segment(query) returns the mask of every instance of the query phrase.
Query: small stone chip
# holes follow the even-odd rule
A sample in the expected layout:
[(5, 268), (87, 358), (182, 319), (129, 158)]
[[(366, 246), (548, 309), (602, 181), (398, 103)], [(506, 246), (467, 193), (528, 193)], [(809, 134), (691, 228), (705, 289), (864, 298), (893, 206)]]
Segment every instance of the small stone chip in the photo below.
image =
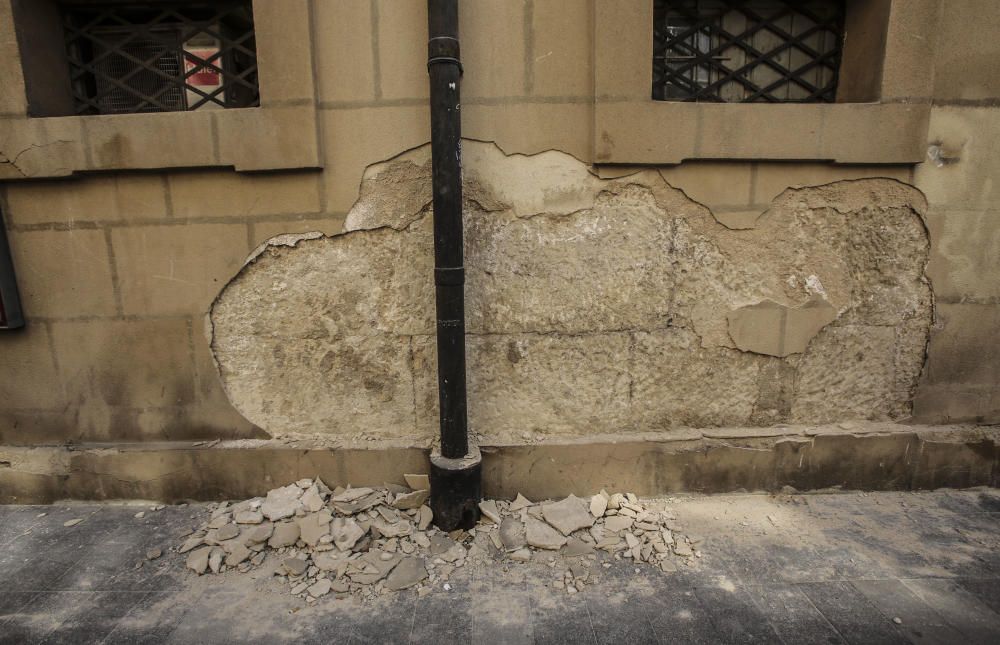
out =
[(331, 591), (332, 587), (331, 581), (327, 579), (321, 579), (316, 582), (307, 588), (309, 595), (314, 598), (318, 598), (325, 595)]
[(154, 560), (160, 558), (162, 555), (162, 550), (159, 548), (154, 548), (146, 551), (146, 560)]
[(283, 561), (281, 566), (286, 573), (291, 576), (300, 576), (304, 574), (307, 568), (307, 564), (305, 560), (300, 559), (296, 557), (287, 558)]
[(509, 557), (513, 560), (524, 562), (529, 562), (531, 559), (531, 551), (526, 548), (521, 548), (511, 553)]
[(261, 512), (253, 510), (240, 511), (235, 516), (235, 524), (261, 524), (264, 518)]
[(558, 502), (542, 505), (542, 514), (546, 522), (567, 536), (579, 529), (592, 527), (596, 519), (588, 511), (584, 501), (571, 494), (570, 496)]
[(428, 506), (424, 505), (419, 508), (418, 530), (422, 531), (426, 530), (429, 526), (433, 519), (433, 512)]
[(200, 575), (205, 573), (209, 565), (209, 555), (213, 547), (206, 546), (192, 551), (188, 555), (186, 562), (186, 566)]
[(512, 513), (528, 507), (533, 506), (534, 503), (529, 500), (525, 497), (522, 494), (518, 493), (514, 501), (510, 503), (509, 509)]
[(403, 477), (409, 487), (415, 491), (424, 490), (430, 490), (429, 476), (425, 474), (404, 474)]
[(232, 539), (236, 537), (240, 534), (239, 528), (234, 524), (230, 523), (218, 529), (215, 537), (219, 541), (224, 541)]
[(396, 591), (416, 585), (428, 577), (428, 575), (423, 558), (416, 557), (408, 557), (401, 560), (388, 576), (385, 582), (385, 588), (392, 591)]
[(542, 549), (557, 550), (566, 543), (567, 538), (547, 524), (534, 518), (529, 517), (526, 523), (526, 537), (529, 545)]
[(77, 518), (66, 521), (63, 524), (64, 527), (72, 527), (83, 522), (83, 518)]
[(484, 517), (494, 524), (500, 525), (501, 521), (500, 513), (495, 500), (485, 500), (487, 501), (480, 502), (478, 506)]
[(591, 514), (596, 518), (602, 518), (606, 510), (607, 510), (608, 500), (604, 495), (599, 494), (592, 496), (589, 507)]
[(404, 510), (416, 509), (422, 507), (429, 497), (429, 490), (419, 490), (409, 493), (399, 494), (392, 504), (394, 508)]

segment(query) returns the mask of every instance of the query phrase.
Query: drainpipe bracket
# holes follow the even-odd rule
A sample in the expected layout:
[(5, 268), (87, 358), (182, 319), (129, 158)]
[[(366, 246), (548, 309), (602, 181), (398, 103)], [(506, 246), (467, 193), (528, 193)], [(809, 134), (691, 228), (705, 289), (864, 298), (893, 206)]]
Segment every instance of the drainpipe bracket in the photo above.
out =
[(431, 487), (430, 506), (433, 512), (434, 524), (443, 531), (451, 531), (457, 529), (468, 529), (475, 525), (479, 518), (479, 503), (482, 499), (482, 457), (478, 447), (470, 446), (468, 454), (459, 458), (446, 458), (436, 449), (431, 455), (430, 481)]

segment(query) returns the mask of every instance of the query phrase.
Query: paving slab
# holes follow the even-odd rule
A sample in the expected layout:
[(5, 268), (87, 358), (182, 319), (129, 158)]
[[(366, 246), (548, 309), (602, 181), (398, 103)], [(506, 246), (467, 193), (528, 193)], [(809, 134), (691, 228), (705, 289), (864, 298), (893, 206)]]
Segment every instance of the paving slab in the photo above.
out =
[[(644, 501), (676, 517), (677, 531), (692, 537), (700, 555), (670, 573), (614, 557), (601, 551), (592, 577), (574, 595), (552, 584), (565, 572), (546, 566), (547, 559), (521, 565), (491, 551), (496, 565), (457, 568), (447, 583), (428, 584), (422, 596), (414, 588), (385, 593), (367, 601), (331, 593), (309, 604), (260, 571), (200, 577), (184, 569), (184, 556), (174, 552), (185, 532), (205, 521), (211, 511), (206, 504), (154, 510), (133, 504), (76, 504), (42, 507), (0, 506), (0, 643), (66, 642), (115, 644), (264, 642), (273, 643), (491, 642), (504, 643), (636, 643), (813, 642), (817, 643), (1000, 642), (1000, 494), (992, 489), (914, 493), (686, 496)], [(156, 561), (145, 560), (147, 549), (164, 551)], [(72, 528), (63, 525), (74, 517), (85, 520)]]

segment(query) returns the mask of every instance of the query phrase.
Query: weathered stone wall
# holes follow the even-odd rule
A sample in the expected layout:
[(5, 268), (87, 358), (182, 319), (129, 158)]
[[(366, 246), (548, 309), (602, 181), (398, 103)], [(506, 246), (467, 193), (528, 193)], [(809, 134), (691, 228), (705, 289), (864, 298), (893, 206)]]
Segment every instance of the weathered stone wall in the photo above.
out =
[[(156, 120), (159, 146), (118, 150), (144, 162), (131, 171), (104, 170), (63, 179), (16, 178), (0, 182), (0, 199), (29, 327), (0, 335), (0, 445), (28, 445), (99, 441), (143, 442), (262, 438), (268, 436), (231, 405), (215, 366), (203, 323), (221, 289), (239, 273), (250, 251), (273, 236), (318, 231), (331, 235), (363, 227), (343, 223), (357, 201), (365, 168), (427, 142), (426, 0), (270, 0), (262, 3), (260, 43), (279, 42), (270, 60), (313, 60), (263, 80), (264, 101), (286, 96), (284, 117), (265, 129), (244, 127), (221, 140), (208, 113), (70, 118), (29, 119), (32, 128), (0, 140), (0, 161), (13, 154), (21, 169), (103, 166), (113, 141), (137, 141), (151, 134), (135, 124)], [(597, 103), (618, 104), (594, 85), (599, 65), (615, 74), (648, 75), (648, 67), (627, 68), (595, 50), (599, 15), (620, 4), (587, 0), (461, 0), (463, 51), (463, 130), (469, 138), (494, 142), (510, 155), (559, 151), (593, 164), (598, 148), (660, 145), (664, 126), (711, 147), (732, 137), (759, 142), (761, 154), (736, 160), (691, 159), (657, 171), (695, 203), (667, 207), (661, 239), (701, 238), (709, 268), (716, 252), (729, 263), (708, 271), (684, 274), (670, 339), (697, 349), (659, 361), (660, 370), (703, 371), (705, 401), (686, 406), (709, 417), (745, 417), (748, 404), (727, 407), (724, 397), (754, 391), (720, 374), (716, 352), (757, 366), (751, 423), (765, 425), (798, 418), (793, 405), (811, 391), (816, 410), (827, 404), (822, 389), (854, 387), (827, 361), (808, 367), (812, 354), (850, 327), (843, 281), (799, 259), (796, 288), (774, 278), (780, 253), (791, 260), (822, 245), (802, 247), (797, 239), (758, 254), (771, 218), (788, 216), (795, 199), (833, 189), (858, 197), (870, 181), (893, 192), (911, 184), (924, 194), (930, 246), (926, 273), (934, 293), (934, 316), (922, 374), (912, 400), (915, 423), (1000, 422), (1000, 222), (997, 139), (1000, 128), (1000, 4), (992, 0), (894, 2), (904, 24), (931, 25), (932, 39), (904, 38), (892, 74), (907, 91), (890, 97), (895, 104), (931, 105), (926, 163), (833, 164), (823, 155), (780, 163), (802, 140), (803, 130), (789, 127), (781, 138), (762, 138), (756, 128), (699, 129), (698, 121), (658, 121), (653, 128), (628, 118), (629, 138), (604, 137), (594, 126)], [(506, 358), (510, 339), (527, 350), (568, 343), (576, 333), (510, 333), (490, 349), (517, 380), (491, 376), (519, 398), (515, 408), (577, 431), (586, 409), (603, 408), (615, 424), (627, 416), (621, 396), (637, 366), (627, 357), (588, 358), (592, 367), (559, 376), (564, 385), (545, 401), (535, 391), (544, 362)], [(506, 195), (504, 186), (574, 184), (548, 175), (579, 164), (531, 165), (555, 152), (505, 165), (529, 177), (476, 171), (491, 181), (469, 218), (504, 223), (512, 217), (498, 205), (523, 206), (525, 195)], [(260, 161), (282, 160), (304, 148), (297, 113), (306, 108), (316, 111), (315, 144), (323, 169), (279, 172), (237, 172), (228, 167), (178, 169), (194, 152), (203, 163), (222, 164), (227, 140)], [(413, 333), (413, 363), (404, 374), (423, 394), (397, 433), (428, 437), (433, 425), (433, 366), (417, 344), (427, 336)], [(802, 285), (816, 274), (839, 318), (811, 334), (760, 337), (746, 320), (783, 313), (805, 332), (829, 319), (831, 310)], [(559, 208), (555, 189), (518, 211), (519, 215), (592, 209), (594, 196), (610, 185), (587, 175)], [(345, 398), (324, 390), (303, 405), (289, 399), (289, 416), (328, 413), (323, 423), (344, 429), (356, 413), (331, 403)], [(837, 146), (847, 149), (863, 138), (889, 150), (915, 144), (845, 123), (837, 130)], [(8, 0), (0, 0), (0, 70), (20, 66)], [(675, 410), (694, 396), (660, 371), (656, 405)], [(873, 401), (852, 393), (857, 409), (871, 410), (886, 400), (888, 359), (883, 357)], [(12, 85), (0, 97), (0, 119), (18, 118), (24, 92)], [(606, 322), (626, 314), (593, 307), (614, 340), (666, 332), (623, 331)], [(29, 135), (40, 130), (73, 142), (81, 159), (66, 159), (65, 145), (43, 146)], [(403, 196), (369, 180), (362, 204), (385, 196), (377, 212)], [(317, 295), (349, 288), (347, 269), (318, 281)], [(404, 221), (422, 208), (428, 193), (408, 194), (398, 216)], [(354, 233), (301, 246), (349, 245), (379, 232)], [(497, 240), (528, 233), (529, 218), (490, 233)], [(689, 298), (701, 275), (713, 277), (703, 308)], [(781, 358), (752, 352), (766, 344), (783, 354), (810, 341), (809, 351)], [(598, 166), (594, 171), (612, 181), (636, 169)], [(304, 366), (285, 371), (305, 388), (315, 385)], [(503, 416), (477, 392), (475, 415)], [(534, 326), (565, 326), (575, 321), (542, 317)], [(421, 289), (430, 289), (428, 274), (412, 267)], [(591, 334), (591, 350), (611, 355), (611, 345), (600, 345)], [(507, 330), (528, 329), (524, 319), (510, 319)], [(863, 216), (852, 205), (834, 217)], [(197, 120), (197, 127), (176, 127), (186, 116)], [(851, 203), (880, 204), (878, 194)], [(765, 286), (747, 292), (747, 282), (760, 279)], [(873, 347), (870, 333), (852, 344)], [(528, 297), (511, 287), (507, 300)], [(469, 347), (492, 340), (477, 334)], [(601, 297), (622, 301), (617, 289)], [(409, 170), (419, 179), (422, 160)], [(567, 312), (585, 308), (573, 299)], [(633, 323), (641, 312), (626, 307)]]
[[(688, 426), (734, 426), (907, 418), (922, 365), (932, 317), (931, 289), (924, 273), (930, 247), (921, 217), (926, 205), (920, 192), (893, 179), (865, 179), (784, 192), (760, 215), (734, 231), (652, 169), (603, 180), (566, 153), (506, 156), (493, 144), (466, 142), (466, 241), (470, 423), (487, 442), (519, 441), (523, 436), (628, 434)], [(211, 310), (212, 345), (230, 400), (249, 420), (270, 433), (326, 433), (345, 437), (432, 439), (436, 426), (432, 228), (427, 150), (419, 149), (368, 170), (358, 202), (347, 216), (345, 234), (281, 239), (266, 245), (224, 290)]]

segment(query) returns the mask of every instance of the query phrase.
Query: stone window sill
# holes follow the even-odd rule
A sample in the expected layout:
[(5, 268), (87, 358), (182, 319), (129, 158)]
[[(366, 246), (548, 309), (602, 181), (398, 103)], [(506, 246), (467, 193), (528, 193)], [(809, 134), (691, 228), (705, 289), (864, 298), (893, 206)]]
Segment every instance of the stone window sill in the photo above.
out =
[(841, 78), (842, 98), (853, 102), (803, 104), (699, 103), (655, 101), (651, 98), (653, 1), (649, 0), (622, 0), (595, 4), (595, 55), (594, 162), (602, 164), (676, 164), (689, 159), (810, 160), (857, 164), (905, 164), (921, 162), (925, 149), (933, 82), (932, 73), (936, 23), (942, 0), (848, 0), (848, 50), (844, 51), (847, 68)]
[(261, 107), (256, 108), (91, 116), (29, 117), (22, 66), (14, 28), (11, 0), (0, 0), (0, 50), (8, 54), (0, 58), (0, 151), (0, 181), (65, 176), (79, 172), (197, 167), (232, 167), (239, 171), (320, 168), (315, 89), (312, 66), (312, 42), (308, 3), (282, 0), (253, 0), (257, 40)]

